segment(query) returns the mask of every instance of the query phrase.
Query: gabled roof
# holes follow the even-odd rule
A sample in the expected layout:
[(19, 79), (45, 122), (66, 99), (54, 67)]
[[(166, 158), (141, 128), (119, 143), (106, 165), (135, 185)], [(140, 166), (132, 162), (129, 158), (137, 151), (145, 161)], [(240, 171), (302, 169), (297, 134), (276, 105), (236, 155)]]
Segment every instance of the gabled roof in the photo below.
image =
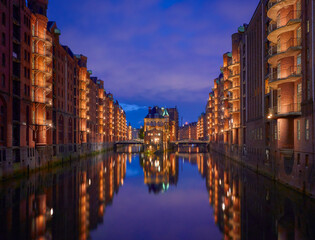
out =
[(166, 108), (161, 108), (157, 106), (155, 106), (151, 109), (152, 108), (149, 108), (149, 112), (145, 118), (164, 118), (169, 116), (168, 111), (167, 112)]

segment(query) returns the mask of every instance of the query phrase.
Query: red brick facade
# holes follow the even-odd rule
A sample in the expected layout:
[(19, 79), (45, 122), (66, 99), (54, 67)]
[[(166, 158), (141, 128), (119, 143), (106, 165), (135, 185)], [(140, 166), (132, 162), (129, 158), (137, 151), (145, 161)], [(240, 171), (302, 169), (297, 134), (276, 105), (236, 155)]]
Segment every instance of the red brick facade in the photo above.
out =
[[(73, 54), (70, 48), (61, 44), (59, 38), (61, 33), (55, 22), (49, 22), (47, 16), (48, 0), (28, 0), (28, 7), (23, 0), (1, 0), (0, 5), (1, 22), (0, 27), (0, 127), (0, 176), (15, 170), (24, 169), (26, 170), (41, 167), (52, 162), (55, 157), (66, 157), (71, 155), (75, 156), (88, 151), (100, 150), (107, 144), (114, 141), (127, 139), (126, 115), (111, 94), (106, 94), (103, 82), (90, 76), (92, 72), (87, 70), (87, 57)], [(114, 117), (114, 101), (115, 103), (116, 114)]]
[[(208, 122), (210, 142), (219, 149), (232, 156), (243, 159), (249, 165), (262, 172), (303, 191), (313, 194), (315, 193), (315, 180), (313, 176), (315, 132), (314, 123), (314, 60), (314, 1), (300, 0), (266, 0), (260, 2), (249, 24), (239, 27), (238, 32), (232, 35), (232, 52), (224, 54), (222, 71), (224, 81), (215, 80), (213, 90), (210, 94), (206, 110)], [(220, 137), (220, 120), (223, 120), (223, 130), (224, 138)], [(225, 105), (221, 105), (218, 99), (222, 99)], [(224, 88), (223, 92), (218, 92), (220, 88)]]

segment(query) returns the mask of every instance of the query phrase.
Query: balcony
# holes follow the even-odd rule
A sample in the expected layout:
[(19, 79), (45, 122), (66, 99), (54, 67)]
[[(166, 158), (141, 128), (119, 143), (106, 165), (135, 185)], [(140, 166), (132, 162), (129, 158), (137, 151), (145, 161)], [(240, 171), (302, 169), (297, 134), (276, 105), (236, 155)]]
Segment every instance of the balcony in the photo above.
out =
[(35, 74), (40, 73), (50, 76), (52, 75), (52, 68), (47, 67), (43, 69), (39, 69), (41, 68), (35, 66), (33, 69), (33, 72), (34, 70)]
[(277, 89), (279, 84), (294, 82), (302, 78), (301, 67), (302, 66), (293, 66), (286, 69), (281, 69), (281, 71), (279, 72), (275, 71), (270, 74), (269, 82), (269, 86), (275, 89)]
[(235, 67), (239, 67), (240, 65), (240, 61), (233, 60), (229, 66), (227, 67), (230, 69), (231, 69)]
[(279, 45), (271, 46), (269, 50), (269, 56), (268, 63), (272, 65), (274, 67), (276, 66), (279, 60), (287, 57), (291, 57), (296, 55), (300, 52), (302, 48), (301, 43), (302, 43), (302, 39), (300, 38), (291, 38), (291, 39), (286, 42), (286, 43)]
[(230, 97), (229, 100), (229, 102), (235, 102), (240, 100), (240, 97)]
[(51, 82), (47, 82), (45, 83), (46, 91), (47, 92), (51, 92), (52, 90), (52, 83)]
[[(36, 103), (37, 104), (44, 104), (46, 105), (48, 100), (47, 101), (45, 96), (35, 96), (33, 97), (32, 98), (32, 102)], [(51, 98), (50, 100), (52, 101)], [(50, 98), (46, 98), (48, 99)]]
[(277, 19), (278, 14), (279, 10), (285, 7), (295, 4), (296, 0), (270, 0), (268, 4), (268, 9), (267, 16), (274, 21), (278, 20)]
[(42, 42), (46, 44), (46, 46), (51, 47), (52, 45), (52, 38), (49, 36), (45, 34), (37, 34), (31, 37), (37, 42)]
[(300, 25), (301, 23), (301, 11), (290, 11), (287, 15), (278, 19), (277, 18), (277, 23), (276, 23), (269, 25), (268, 30), (268, 40), (276, 44), (278, 40), (278, 37), (279, 35), (287, 32), (296, 30)]
[(32, 119), (32, 124), (35, 125), (42, 126), (46, 126), (47, 124), (45, 119), (43, 118), (35, 118), (37, 119)]
[(233, 81), (233, 79), (241, 77), (240, 76), (240, 74), (238, 73), (231, 73), (228, 78), (229, 81)]
[(51, 62), (53, 57), (51, 52), (47, 51), (49, 52), (46, 52), (42, 53), (37, 51), (33, 51), (33, 53), (37, 58), (41, 58), (47, 62)]
[(301, 103), (292, 103), (290, 104), (282, 105), (278, 106), (274, 106), (274, 107), (269, 109), (269, 113), (268, 117), (269, 119), (273, 118), (274, 119), (286, 117), (296, 117), (301, 115)]
[(229, 113), (239, 113), (240, 111), (240, 109), (238, 108), (230, 108), (229, 111)]
[(229, 91), (233, 91), (238, 90), (240, 89), (240, 85), (236, 84), (234, 84), (234, 85), (230, 87)]

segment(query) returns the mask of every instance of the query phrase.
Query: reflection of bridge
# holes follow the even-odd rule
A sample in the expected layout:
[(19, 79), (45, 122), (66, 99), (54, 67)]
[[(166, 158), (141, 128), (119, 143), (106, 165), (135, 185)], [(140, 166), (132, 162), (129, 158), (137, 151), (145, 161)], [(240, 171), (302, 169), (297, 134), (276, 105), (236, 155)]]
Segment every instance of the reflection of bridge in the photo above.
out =
[(183, 140), (171, 142), (173, 149), (177, 149), (177, 152), (190, 152), (188, 153), (194, 152), (198, 153), (199, 152), (207, 152), (208, 150), (209, 143), (208, 141), (196, 140), (185, 139)]
[(172, 142), (171, 143), (179, 146), (184, 145), (207, 145), (210, 143), (207, 141), (198, 140), (194, 140), (186, 139), (188, 140), (183, 140)]
[(142, 145), (144, 144), (144, 140), (140, 139), (136, 139), (132, 140), (120, 141), (113, 143), (116, 145)]
[(120, 151), (123, 150), (122, 153), (126, 148), (123, 147), (135, 146), (139, 146), (141, 148), (136, 152), (143, 151), (144, 141), (141, 139), (132, 139), (134, 140), (119, 141), (115, 142), (114, 145), (114, 150), (117, 151), (118, 149), (122, 149), (118, 152), (122, 152)]

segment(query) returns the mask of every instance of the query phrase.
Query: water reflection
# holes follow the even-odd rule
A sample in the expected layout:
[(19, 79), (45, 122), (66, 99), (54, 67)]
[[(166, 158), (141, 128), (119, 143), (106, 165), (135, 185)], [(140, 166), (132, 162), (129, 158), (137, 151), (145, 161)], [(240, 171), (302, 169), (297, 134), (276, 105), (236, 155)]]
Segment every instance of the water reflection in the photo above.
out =
[(150, 193), (152, 192), (156, 194), (162, 192), (167, 191), (170, 185), (177, 185), (178, 179), (178, 158), (176, 158), (175, 154), (169, 154), (166, 153), (158, 155), (143, 156), (139, 158), (140, 164), (142, 166), (144, 173), (144, 183), (147, 184), (149, 192)]
[(0, 193), (0, 201), (1, 205), (0, 214), (0, 239), (88, 239), (90, 230), (96, 229), (103, 220), (106, 206), (111, 205), (115, 194), (117, 194), (120, 187), (124, 182), (126, 171), (127, 154), (109, 155), (104, 158), (96, 157), (88, 161), (77, 162), (60, 170), (53, 173), (42, 173), (34, 175), (30, 178), (12, 183), (5, 182), (1, 188)]
[[(157, 207), (157, 201), (169, 201), (160, 205), (159, 211), (173, 212), (169, 219), (162, 219), (156, 223), (156, 213), (151, 216), (158, 228), (162, 229), (166, 226), (173, 226), (162, 239), (170, 239), (179, 238), (184, 239), (206, 239), (217, 236), (211, 234), (215, 230), (221, 234), (223, 239), (315, 239), (315, 202), (252, 172), (218, 155), (197, 153), (164, 154), (157, 156), (135, 155), (130, 152), (117, 154), (100, 155), (85, 161), (73, 162), (59, 170), (37, 173), (26, 179), (2, 183), (0, 190), (0, 239), (97, 239), (107, 237), (111, 239), (122, 239), (123, 233), (127, 226), (136, 230), (128, 232), (127, 239), (140, 239), (145, 233), (145, 239), (157, 239), (153, 228), (138, 230), (137, 222), (129, 219), (143, 218), (143, 210), (153, 205)], [(184, 203), (192, 199), (194, 203), (185, 207), (193, 210), (192, 214), (182, 215)], [(133, 205), (139, 198), (140, 193), (147, 205)], [(126, 177), (127, 167), (136, 173)], [(124, 212), (125, 219), (116, 216), (117, 212)], [(181, 216), (181, 221), (174, 221), (173, 216)], [(122, 186), (125, 194), (117, 194)], [(158, 198), (149, 193), (158, 194), (164, 198)], [(204, 211), (206, 204), (212, 208)], [(184, 217), (190, 226), (186, 228)], [(189, 196), (193, 189), (195, 196)], [(116, 205), (112, 205), (117, 195)], [(129, 198), (122, 203), (122, 198)], [(112, 210), (106, 214), (107, 208)], [(193, 235), (186, 234), (183, 229)], [(203, 193), (208, 197), (203, 199)], [(197, 183), (201, 183), (200, 190)], [(187, 192), (187, 196), (181, 194)], [(206, 219), (202, 214), (206, 214)]]

